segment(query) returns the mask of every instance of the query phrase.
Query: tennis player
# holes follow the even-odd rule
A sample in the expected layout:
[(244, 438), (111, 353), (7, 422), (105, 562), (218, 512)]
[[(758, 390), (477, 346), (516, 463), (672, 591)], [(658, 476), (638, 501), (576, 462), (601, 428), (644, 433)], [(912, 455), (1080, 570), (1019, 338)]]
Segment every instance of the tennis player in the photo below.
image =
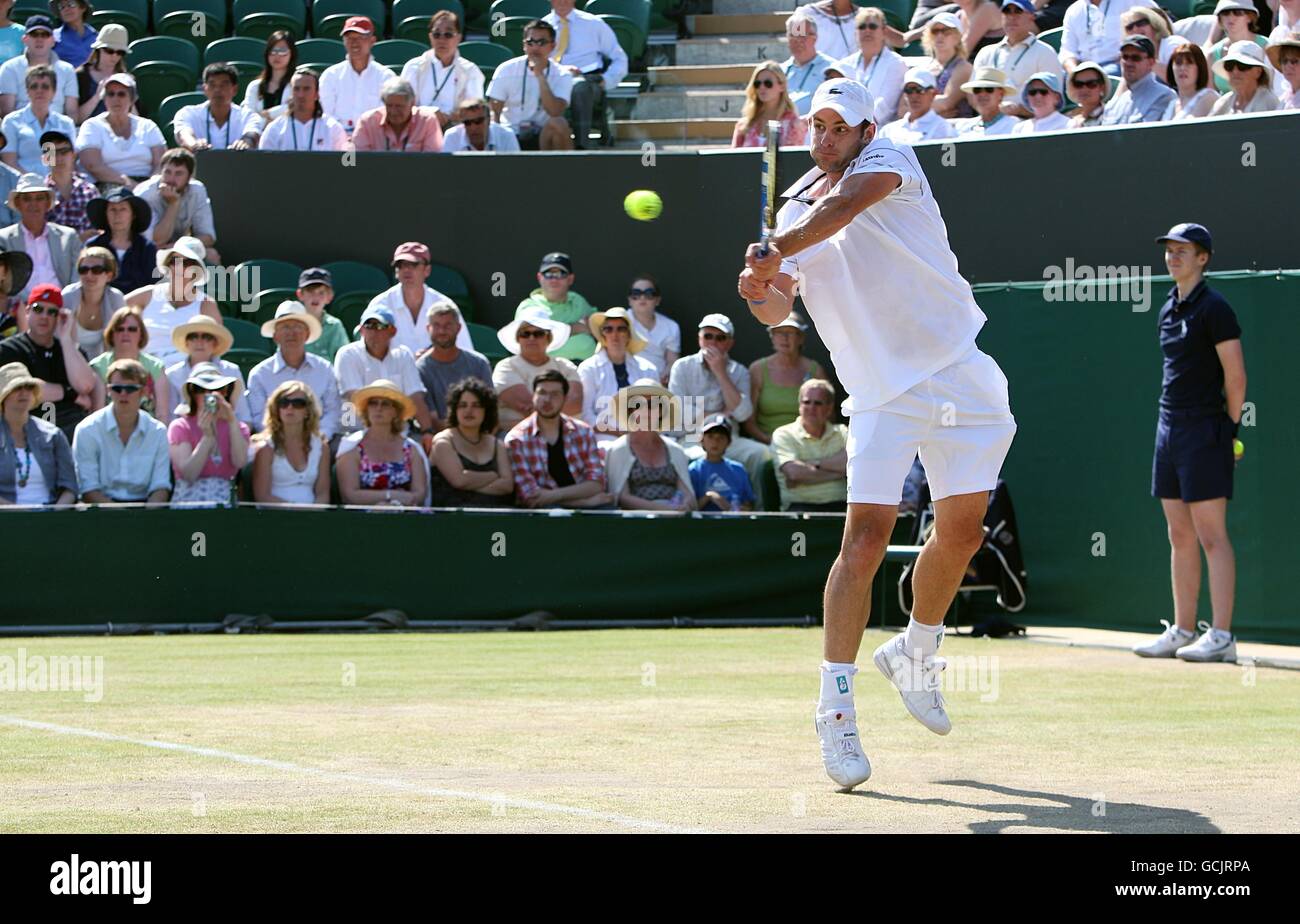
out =
[(871, 583), (887, 549), (908, 470), (919, 450), (935, 502), (936, 528), (914, 568), (914, 611), (906, 630), (876, 649), (874, 664), (899, 690), (907, 710), (928, 729), (942, 735), (951, 730), (940, 687), (942, 622), (972, 557), (982, 544), (987, 503), (1017, 427), (1009, 407), (1007, 380), (993, 359), (976, 348), (976, 337), (986, 319), (959, 271), (937, 203), (913, 151), (877, 137), (871, 93), (857, 81), (840, 77), (819, 85), (810, 104), (811, 154), (816, 165), (788, 190), (765, 257), (756, 243), (748, 248), (738, 290), (763, 324), (777, 323), (790, 312), (795, 293), (800, 293), (849, 395), (842, 408), (849, 419), (848, 512), (840, 552), (830, 572), (824, 595), (824, 658), (815, 720), (827, 773), (844, 791), (866, 780), (872, 772), (858, 735), (853, 696), (855, 662), (869, 613)]

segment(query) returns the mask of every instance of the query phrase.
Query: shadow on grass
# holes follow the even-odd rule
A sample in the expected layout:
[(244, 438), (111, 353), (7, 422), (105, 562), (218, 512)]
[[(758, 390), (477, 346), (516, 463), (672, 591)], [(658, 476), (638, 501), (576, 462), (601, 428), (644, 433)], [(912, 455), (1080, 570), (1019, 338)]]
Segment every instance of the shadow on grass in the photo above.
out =
[(963, 787), (1016, 798), (1043, 800), (1056, 804), (1048, 805), (1020, 802), (967, 802), (944, 798), (920, 798), (869, 791), (853, 791), (854, 796), (907, 804), (940, 806), (986, 812), (996, 815), (1021, 815), (968, 823), (971, 833), (1001, 833), (1011, 828), (1021, 827), (1071, 832), (1160, 834), (1165, 833), (1221, 833), (1219, 828), (1199, 812), (1178, 808), (1116, 802), (1099, 803), (1098, 799), (1021, 789), (967, 780), (938, 781), (937, 785)]

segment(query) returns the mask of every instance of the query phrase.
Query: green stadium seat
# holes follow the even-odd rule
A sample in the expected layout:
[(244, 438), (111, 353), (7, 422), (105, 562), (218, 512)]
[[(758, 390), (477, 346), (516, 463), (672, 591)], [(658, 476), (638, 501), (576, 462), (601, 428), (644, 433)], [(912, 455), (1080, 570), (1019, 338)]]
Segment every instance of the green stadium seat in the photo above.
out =
[(273, 355), (273, 351), (262, 349), (233, 348), (224, 354), (222, 358), (237, 365), (243, 374), (246, 383), (252, 370), (259, 364)]
[(189, 105), (200, 105), (205, 102), (206, 98), (203, 93), (194, 91), (170, 95), (163, 99), (155, 110), (150, 110), (152, 114), (150, 118), (158, 125), (169, 145), (175, 146), (175, 140), (171, 126), (177, 112), (182, 108)]
[(27, 19), (33, 15), (42, 15), (53, 18), (48, 3), (34, 2), (30, 0), (24, 0), (13, 5), (7, 17), (21, 28)]
[(163, 100), (170, 96), (194, 91), (199, 79), (199, 51), (191, 42), (172, 37), (160, 36), (138, 39), (128, 46), (128, 66), (137, 83), (137, 89), (141, 105), (149, 112), (156, 112)]
[(1217, 4), (1216, 0), (1196, 0), (1193, 9), (1192, 15), (1208, 15), (1212, 14)]
[(1195, 0), (1163, 0), (1161, 5), (1169, 14), (1172, 20), (1176, 21), (1194, 15)]
[(590, 0), (585, 11), (595, 15), (618, 15), (626, 18), (638, 26), (643, 33), (648, 33), (650, 28), (650, 16), (651, 10), (649, 0)]
[[(90, 23), (97, 29), (101, 29), (105, 24), (116, 23), (122, 25), (127, 29), (129, 38), (133, 40), (148, 35), (149, 13), (149, 0), (105, 0), (104, 8), (96, 9), (90, 16)], [(46, 15), (51, 15), (48, 5), (42, 12)], [(55, 24), (58, 25), (58, 17), (54, 16)], [(24, 21), (15, 18), (16, 23)]]
[(526, 16), (530, 19), (536, 19), (541, 18), (551, 12), (550, 3), (546, 0), (493, 0), (489, 8), (488, 15), (489, 21), (504, 17)]
[[(286, 30), (296, 37), (306, 36), (307, 13), (303, 0), (234, 0), (233, 17), (236, 35), (261, 39), (265, 41), (273, 31)], [(257, 60), (261, 60), (260, 53)]]
[(429, 47), (428, 34), (432, 15), (441, 10), (447, 10), (460, 16), (462, 35), (467, 28), (465, 8), (459, 0), (397, 0), (391, 6), (391, 33), (394, 39), (405, 39), (418, 42), (427, 49)]
[(251, 301), (252, 311), (242, 311), (231, 312), (230, 316), (243, 319), (259, 326), (266, 321), (272, 319), (277, 308), (282, 301), (296, 299), (296, 277), (295, 284), (293, 288), (277, 287), (266, 288), (256, 292)]
[[(251, 259), (238, 264), (234, 269), (241, 274), (255, 272), (253, 291), (261, 289), (284, 288), (295, 290), (302, 267), (290, 262), (273, 259)], [(242, 285), (238, 287), (243, 291), (249, 291), (249, 287)]]
[(182, 66), (189, 71), (196, 73), (200, 70), (200, 57), (198, 49), (190, 42), (175, 37), (161, 36), (140, 38), (128, 44), (127, 67), (134, 73), (136, 67), (144, 62), (153, 61), (171, 62)]
[(463, 57), (479, 66), (489, 81), (492, 73), (501, 64), (523, 52), (513, 51), (495, 42), (467, 41), (460, 44), (458, 51)]
[(260, 326), (240, 317), (228, 316), (223, 318), (223, 323), (231, 333), (234, 339), (232, 349), (240, 349), (260, 351), (271, 351), (275, 349), (273, 342), (261, 334)]
[(853, 0), (858, 7), (875, 7), (881, 10), (885, 15), (887, 23), (897, 29), (905, 31), (910, 21), (915, 4), (912, 0)]
[(484, 355), (492, 364), (511, 355), (502, 345), (497, 335), (497, 330), (486, 325), (474, 323), (467, 320), (466, 324), (470, 334), (474, 350)]
[(647, 40), (647, 32), (636, 23), (622, 15), (601, 14), (600, 18), (610, 26), (621, 46), (627, 55), (629, 61), (636, 61), (644, 56)]
[(650, 30), (670, 30), (675, 32), (677, 28), (677, 23), (667, 17), (665, 13), (681, 5), (678, 0), (651, 0)]
[(512, 58), (523, 54), (523, 37), (524, 27), (536, 18), (531, 16), (505, 16), (497, 19), (492, 23), (490, 35), (492, 42), (510, 50)]
[(236, 70), (238, 77), (238, 83), (239, 91), (235, 99), (242, 101), (244, 92), (251, 81), (259, 77), (264, 65), (260, 59), (255, 61), (249, 60), (233, 60), (225, 62)]
[(380, 290), (373, 291), (355, 291), (338, 297), (325, 308), (331, 314), (338, 318), (343, 325), (350, 339), (355, 339), (354, 330), (359, 323), (360, 316)]
[(1039, 33), (1039, 40), (1047, 44), (1055, 50), (1059, 52), (1063, 31), (1063, 27), (1052, 29)]
[(335, 298), (355, 292), (368, 292), (372, 293), (383, 290), (394, 284), (394, 280), (384, 271), (373, 265), (349, 260), (342, 260), (324, 264), (323, 268), (331, 273)]
[(438, 264), (432, 264), (430, 275), (426, 282), (428, 286), (452, 298), (459, 296), (468, 296), (469, 290), (463, 275), (453, 268)]
[(467, 33), (471, 28), (477, 32), (488, 33), (490, 24), (489, 15), (490, 0), (465, 0), (465, 21), (469, 24), (466, 28)]
[(201, 51), (210, 43), (225, 36), (227, 20), (227, 6), (225, 0), (153, 0), (154, 33), (158, 35), (178, 38), (191, 42)]
[(389, 67), (399, 74), (407, 62), (422, 55), (429, 50), (429, 46), (414, 41), (402, 39), (394, 39), (375, 43), (372, 49), (372, 57), (379, 63)]
[(309, 66), (321, 73), (330, 66), (342, 62), (346, 57), (346, 49), (341, 40), (328, 38), (311, 38), (301, 40), (295, 43), (299, 67)]
[(383, 0), (314, 0), (312, 7), (312, 35), (319, 38), (339, 38), (343, 27), (348, 18), (359, 15), (366, 16), (370, 18), (375, 27), (377, 37), (381, 38), (386, 32), (387, 7)]
[(762, 465), (759, 477), (759, 484), (752, 485), (759, 501), (755, 508), (771, 512), (780, 511), (781, 507), (780, 487), (773, 460), (768, 459)]
[(217, 38), (205, 48), (203, 54), (203, 65), (236, 61), (253, 61), (259, 63), (259, 72), (264, 55), (265, 41), (244, 37)]

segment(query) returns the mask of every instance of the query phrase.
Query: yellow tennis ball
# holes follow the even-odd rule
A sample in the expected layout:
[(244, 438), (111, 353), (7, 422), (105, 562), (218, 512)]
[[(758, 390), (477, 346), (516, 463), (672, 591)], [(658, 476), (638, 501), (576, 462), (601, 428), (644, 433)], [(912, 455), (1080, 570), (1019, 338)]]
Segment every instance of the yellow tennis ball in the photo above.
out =
[(626, 213), (633, 219), (644, 221), (653, 220), (661, 214), (663, 206), (662, 200), (658, 194), (649, 190), (636, 190), (625, 196), (624, 205)]
[(1234, 456), (1239, 459), (1244, 456), (1244, 445), (1242, 441), (1238, 439), (1234, 439), (1233, 447), (1234, 451)]

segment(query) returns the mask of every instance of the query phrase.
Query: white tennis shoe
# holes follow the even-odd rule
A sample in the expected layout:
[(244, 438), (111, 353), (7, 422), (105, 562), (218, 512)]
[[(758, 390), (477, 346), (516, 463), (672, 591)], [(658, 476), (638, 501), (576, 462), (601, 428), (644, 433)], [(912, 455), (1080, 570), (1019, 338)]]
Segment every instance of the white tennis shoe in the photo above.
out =
[(1217, 633), (1211, 630), (1209, 625), (1202, 622), (1197, 626), (1204, 632), (1196, 641), (1179, 648), (1175, 653), (1176, 657), (1184, 661), (1199, 662), (1235, 662), (1237, 658), (1235, 638), (1231, 633)]
[(838, 791), (847, 792), (869, 779), (871, 772), (870, 764), (862, 749), (854, 710), (838, 710), (825, 713), (815, 712), (815, 726), (820, 738), (823, 759), (827, 775), (840, 787)]
[(903, 702), (909, 713), (928, 729), (940, 735), (947, 735), (951, 729), (951, 722), (947, 714), (941, 690), (941, 672), (946, 668), (946, 660), (936, 656), (921, 658), (905, 650), (905, 633), (900, 633), (877, 648), (872, 658), (879, 670), (899, 691)]
[(1153, 641), (1132, 647), (1133, 652), (1140, 657), (1157, 658), (1172, 658), (1179, 649), (1187, 646), (1195, 640), (1195, 633), (1185, 631), (1172, 624), (1162, 618), (1161, 623), (1166, 627), (1164, 632)]

